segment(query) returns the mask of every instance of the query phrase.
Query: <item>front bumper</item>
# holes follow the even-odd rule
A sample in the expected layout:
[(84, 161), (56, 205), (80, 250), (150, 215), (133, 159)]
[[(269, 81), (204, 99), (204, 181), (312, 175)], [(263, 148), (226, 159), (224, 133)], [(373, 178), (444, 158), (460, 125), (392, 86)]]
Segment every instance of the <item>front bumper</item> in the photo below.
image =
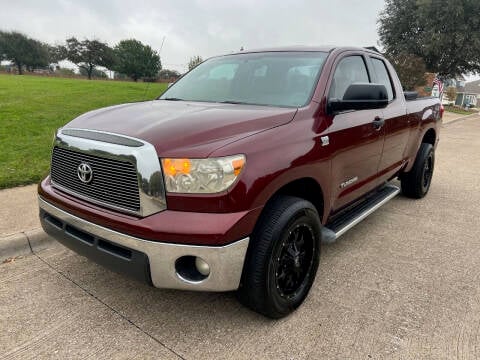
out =
[[(40, 218), (42, 226), (47, 233), (69, 248), (115, 271), (127, 274), (151, 284), (156, 287), (165, 288), (204, 291), (225, 291), (236, 290), (239, 285), (246, 253), (249, 241), (249, 237), (224, 246), (201, 246), (177, 244), (145, 240), (121, 233), (95, 224), (68, 213), (56, 207), (39, 196)], [(179, 259), (197, 257), (204, 260), (210, 267), (209, 275), (201, 279), (182, 276), (178, 269)]]

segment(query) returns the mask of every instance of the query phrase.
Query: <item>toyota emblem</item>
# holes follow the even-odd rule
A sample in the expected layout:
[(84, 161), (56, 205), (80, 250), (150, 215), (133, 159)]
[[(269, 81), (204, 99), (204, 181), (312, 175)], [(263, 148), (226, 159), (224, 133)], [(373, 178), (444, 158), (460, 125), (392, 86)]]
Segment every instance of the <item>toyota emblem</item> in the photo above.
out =
[(78, 166), (77, 171), (77, 175), (80, 181), (85, 184), (89, 184), (92, 181), (93, 177), (93, 171), (90, 165), (84, 162), (83, 162)]

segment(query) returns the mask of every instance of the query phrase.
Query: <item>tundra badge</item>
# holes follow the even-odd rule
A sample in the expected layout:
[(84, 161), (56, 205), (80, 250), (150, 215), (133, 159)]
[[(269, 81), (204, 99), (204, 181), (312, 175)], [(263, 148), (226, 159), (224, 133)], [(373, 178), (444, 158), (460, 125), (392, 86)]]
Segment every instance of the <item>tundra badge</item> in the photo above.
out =
[(358, 177), (356, 176), (340, 184), (340, 188), (342, 188), (342, 189), (352, 184), (358, 180)]

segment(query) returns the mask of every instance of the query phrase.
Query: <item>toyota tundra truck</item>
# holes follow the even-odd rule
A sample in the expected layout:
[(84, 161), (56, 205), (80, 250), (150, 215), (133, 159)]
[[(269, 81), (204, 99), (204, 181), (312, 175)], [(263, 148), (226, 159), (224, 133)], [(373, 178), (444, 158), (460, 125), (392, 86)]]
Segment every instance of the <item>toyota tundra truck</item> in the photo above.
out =
[(442, 112), (437, 98), (417, 98), (416, 94), (404, 92), (394, 69), (381, 54), (362, 48), (323, 47), (293, 47), (240, 52), (208, 59), (179, 79), (156, 100), (124, 104), (95, 110), (79, 116), (57, 131), (53, 143), (50, 174), (38, 187), (41, 224), (47, 233), (72, 250), (104, 266), (160, 288), (206, 291), (236, 291), (240, 301), (255, 311), (272, 318), (280, 318), (292, 312), (304, 301), (314, 281), (319, 264), (321, 245), (334, 241), (400, 192), (407, 197), (417, 199), (426, 196), (431, 183)]

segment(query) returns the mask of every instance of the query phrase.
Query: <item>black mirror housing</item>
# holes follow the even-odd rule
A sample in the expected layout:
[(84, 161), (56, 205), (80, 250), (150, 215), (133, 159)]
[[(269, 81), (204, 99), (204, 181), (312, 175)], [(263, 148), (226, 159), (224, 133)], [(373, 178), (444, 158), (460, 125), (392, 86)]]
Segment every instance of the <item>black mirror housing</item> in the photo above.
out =
[(414, 91), (405, 91), (404, 94), (406, 101), (414, 100), (418, 98), (418, 92)]
[(330, 99), (328, 102), (328, 108), (330, 112), (336, 112), (350, 110), (354, 110), (377, 109), (386, 107), (388, 104), (388, 94), (385, 86), (381, 84), (367, 83), (354, 83), (348, 87), (344, 95), (343, 99)]

